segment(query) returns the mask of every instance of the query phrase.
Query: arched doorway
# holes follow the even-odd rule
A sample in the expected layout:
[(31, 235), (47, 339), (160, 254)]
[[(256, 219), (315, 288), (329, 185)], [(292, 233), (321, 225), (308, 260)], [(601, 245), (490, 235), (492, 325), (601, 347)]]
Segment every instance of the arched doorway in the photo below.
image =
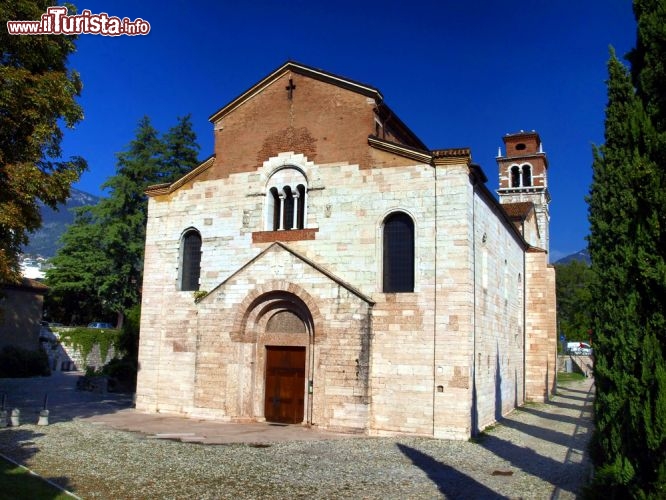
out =
[(311, 423), (312, 407), (311, 391), (314, 375), (314, 321), (309, 308), (301, 298), (293, 293), (283, 290), (276, 290), (264, 293), (252, 300), (245, 312), (243, 341), (254, 344), (255, 360), (253, 372), (254, 402), (254, 418), (262, 417), (271, 422), (295, 424), (305, 422)]

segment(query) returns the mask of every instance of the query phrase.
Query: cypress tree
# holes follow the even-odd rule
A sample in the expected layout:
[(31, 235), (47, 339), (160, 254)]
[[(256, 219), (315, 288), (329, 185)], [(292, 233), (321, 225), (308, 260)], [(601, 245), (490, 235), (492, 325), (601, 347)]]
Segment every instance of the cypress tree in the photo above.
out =
[(588, 201), (591, 230), (589, 242), (594, 282), (591, 288), (592, 301), (597, 395), (595, 403), (595, 430), (591, 450), (596, 469), (592, 491), (594, 496), (663, 498), (666, 493), (666, 270), (665, 260), (666, 194), (663, 169), (665, 162), (663, 79), (664, 73), (664, 37), (666, 22), (666, 2), (662, 0), (635, 1), (638, 30), (637, 48), (629, 55), (632, 65), (631, 75), (612, 53), (609, 63), (608, 98), (605, 126), (605, 145), (594, 150), (593, 183)]

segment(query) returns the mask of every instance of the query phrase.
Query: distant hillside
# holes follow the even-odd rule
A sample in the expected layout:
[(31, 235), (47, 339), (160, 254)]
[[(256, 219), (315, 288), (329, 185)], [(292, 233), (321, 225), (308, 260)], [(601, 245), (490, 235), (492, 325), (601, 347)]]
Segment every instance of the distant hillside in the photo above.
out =
[(72, 188), (70, 197), (65, 204), (59, 205), (57, 211), (45, 206), (40, 202), (41, 212), (43, 223), (42, 227), (37, 231), (29, 236), (30, 238), (29, 244), (22, 249), (25, 254), (38, 255), (47, 258), (53, 257), (58, 249), (61, 245), (59, 241), (60, 237), (74, 220), (73, 208), (89, 205), (96, 205), (101, 198)]
[(591, 262), (588, 249), (587, 248), (582, 250), (564, 257), (555, 262), (555, 264), (566, 264), (572, 261), (580, 261), (584, 262), (589, 265)]

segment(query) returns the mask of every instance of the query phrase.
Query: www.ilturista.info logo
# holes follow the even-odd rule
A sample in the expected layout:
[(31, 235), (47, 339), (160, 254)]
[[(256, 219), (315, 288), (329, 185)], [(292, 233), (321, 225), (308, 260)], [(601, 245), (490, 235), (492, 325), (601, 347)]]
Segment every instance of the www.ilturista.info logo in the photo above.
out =
[(55, 34), (75, 35), (80, 34), (95, 34), (107, 36), (136, 35), (147, 35), (150, 31), (150, 23), (139, 18), (133, 21), (128, 18), (121, 18), (110, 16), (106, 13), (94, 14), (87, 9), (76, 15), (68, 15), (67, 7), (61, 6), (47, 7), (47, 12), (37, 21), (7, 21), (8, 33), (12, 35), (32, 35)]

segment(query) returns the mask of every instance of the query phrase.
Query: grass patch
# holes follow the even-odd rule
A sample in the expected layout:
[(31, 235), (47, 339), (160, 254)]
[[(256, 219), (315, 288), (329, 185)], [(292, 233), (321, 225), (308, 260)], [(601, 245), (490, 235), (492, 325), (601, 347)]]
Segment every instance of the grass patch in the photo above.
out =
[(30, 474), (26, 469), (19, 467), (8, 461), (0, 457), (0, 499), (33, 499), (37, 500), (42, 499), (71, 500), (72, 497), (52, 486), (37, 476)]
[(557, 383), (564, 383), (584, 380), (586, 377), (582, 373), (574, 372), (568, 373), (570, 372), (558, 372), (557, 377)]
[(470, 438), (468, 441), (477, 444), (481, 444), (485, 441), (489, 434), (493, 432), (500, 424), (497, 422), (488, 426), (478, 433)]

